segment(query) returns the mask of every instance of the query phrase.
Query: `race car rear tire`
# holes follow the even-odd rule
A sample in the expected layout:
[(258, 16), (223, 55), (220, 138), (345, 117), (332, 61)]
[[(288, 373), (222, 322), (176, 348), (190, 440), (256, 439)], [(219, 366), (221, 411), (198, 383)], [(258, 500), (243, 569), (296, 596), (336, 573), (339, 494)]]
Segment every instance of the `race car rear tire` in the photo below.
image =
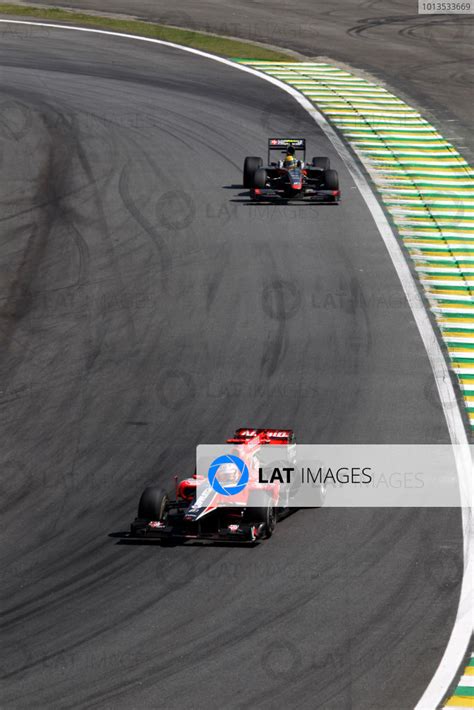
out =
[(168, 499), (167, 493), (164, 490), (157, 486), (149, 486), (143, 492), (139, 502), (138, 511), (138, 520), (159, 521), (163, 519), (165, 512)]
[(247, 520), (258, 525), (264, 522), (265, 528), (264, 538), (270, 538), (274, 531), (276, 523), (276, 511), (271, 498), (265, 491), (254, 491), (250, 493), (248, 504), (251, 506), (246, 509), (246, 516)]
[(328, 190), (339, 190), (339, 182), (338, 175), (337, 171), (330, 169), (324, 172), (323, 183), (324, 181), (324, 188)]
[(266, 184), (267, 177), (266, 170), (262, 167), (257, 169), (254, 175), (252, 187), (261, 189), (265, 188)]
[(263, 165), (263, 159), (260, 157), (246, 157), (244, 162), (243, 175), (243, 186), (246, 188), (252, 188), (253, 186), (255, 172)]
[(326, 157), (313, 157), (312, 160), (312, 167), (325, 171), (330, 169), (330, 159)]

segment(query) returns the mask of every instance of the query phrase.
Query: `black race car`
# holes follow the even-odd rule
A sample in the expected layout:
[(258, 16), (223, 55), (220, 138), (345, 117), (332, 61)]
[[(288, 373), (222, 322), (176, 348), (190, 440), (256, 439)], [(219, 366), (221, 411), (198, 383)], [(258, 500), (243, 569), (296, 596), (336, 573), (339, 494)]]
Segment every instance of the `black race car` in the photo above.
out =
[[(306, 140), (301, 138), (268, 138), (268, 164), (264, 168), (262, 157), (247, 157), (244, 162), (243, 175), (243, 184), (245, 188), (249, 188), (251, 199), (255, 201), (275, 202), (293, 200), (306, 200), (323, 202), (338, 203), (341, 196), (337, 171), (330, 168), (329, 157), (313, 157), (310, 164), (306, 164)], [(277, 161), (271, 161), (273, 151), (279, 151), (286, 155), (289, 149), (294, 155), (298, 152), (303, 153), (302, 159), (295, 160), (295, 164), (290, 168), (285, 167), (285, 162), (283, 158)]]

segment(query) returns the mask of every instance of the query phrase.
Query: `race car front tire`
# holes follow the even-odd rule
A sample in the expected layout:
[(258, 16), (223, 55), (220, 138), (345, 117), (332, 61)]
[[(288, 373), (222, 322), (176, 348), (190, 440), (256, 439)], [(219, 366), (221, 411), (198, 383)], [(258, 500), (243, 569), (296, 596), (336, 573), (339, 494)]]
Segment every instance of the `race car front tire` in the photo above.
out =
[(143, 492), (139, 502), (138, 511), (138, 520), (159, 521), (163, 519), (168, 501), (168, 497), (166, 492), (158, 486), (149, 486)]
[(324, 185), (325, 190), (339, 190), (339, 182), (338, 175), (337, 171), (330, 169), (325, 170), (323, 179)]
[(263, 159), (260, 157), (255, 157), (251, 156), (245, 158), (243, 172), (243, 186), (246, 188), (252, 188), (254, 185), (254, 176), (257, 170), (262, 167), (263, 163)]
[(267, 176), (266, 171), (263, 167), (259, 167), (256, 171), (253, 178), (253, 183), (252, 188), (258, 188), (262, 189), (266, 187)]
[(265, 527), (264, 538), (270, 538), (274, 531), (276, 523), (276, 511), (271, 498), (265, 491), (254, 491), (250, 493), (248, 504), (249, 502), (249, 506), (246, 510), (246, 517), (248, 521), (258, 525), (263, 523)]
[(325, 171), (330, 169), (330, 159), (327, 157), (314, 157), (313, 156), (311, 165), (314, 168)]

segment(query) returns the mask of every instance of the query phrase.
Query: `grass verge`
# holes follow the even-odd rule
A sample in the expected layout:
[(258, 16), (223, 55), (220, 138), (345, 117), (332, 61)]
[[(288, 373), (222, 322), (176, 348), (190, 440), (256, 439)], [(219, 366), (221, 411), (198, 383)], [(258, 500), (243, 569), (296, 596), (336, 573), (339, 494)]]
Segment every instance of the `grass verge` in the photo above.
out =
[(45, 8), (29, 6), (22, 6), (9, 3), (0, 3), (0, 14), (18, 17), (86, 26), (122, 33), (134, 34), (184, 45), (229, 58), (240, 58), (259, 59), (271, 61), (294, 61), (293, 57), (283, 52), (276, 51), (251, 43), (202, 33), (191, 30), (178, 29), (168, 26), (135, 20), (121, 19), (64, 10), (59, 8)]

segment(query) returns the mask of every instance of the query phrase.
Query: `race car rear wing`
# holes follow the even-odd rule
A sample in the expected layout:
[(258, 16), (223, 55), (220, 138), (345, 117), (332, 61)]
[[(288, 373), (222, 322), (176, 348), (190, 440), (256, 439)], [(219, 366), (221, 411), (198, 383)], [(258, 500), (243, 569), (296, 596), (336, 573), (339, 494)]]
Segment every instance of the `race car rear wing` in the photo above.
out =
[(303, 152), (303, 161), (305, 161), (306, 155), (306, 140), (303, 138), (268, 138), (268, 162), (270, 165), (271, 159), (271, 152), (277, 150), (281, 152), (286, 151), (287, 147), (291, 146), (297, 151)]
[(271, 444), (278, 445), (295, 443), (295, 436), (293, 430), (284, 429), (262, 429), (240, 428), (235, 433), (233, 437), (227, 440), (227, 443), (243, 444), (257, 437), (260, 437), (260, 444)]

